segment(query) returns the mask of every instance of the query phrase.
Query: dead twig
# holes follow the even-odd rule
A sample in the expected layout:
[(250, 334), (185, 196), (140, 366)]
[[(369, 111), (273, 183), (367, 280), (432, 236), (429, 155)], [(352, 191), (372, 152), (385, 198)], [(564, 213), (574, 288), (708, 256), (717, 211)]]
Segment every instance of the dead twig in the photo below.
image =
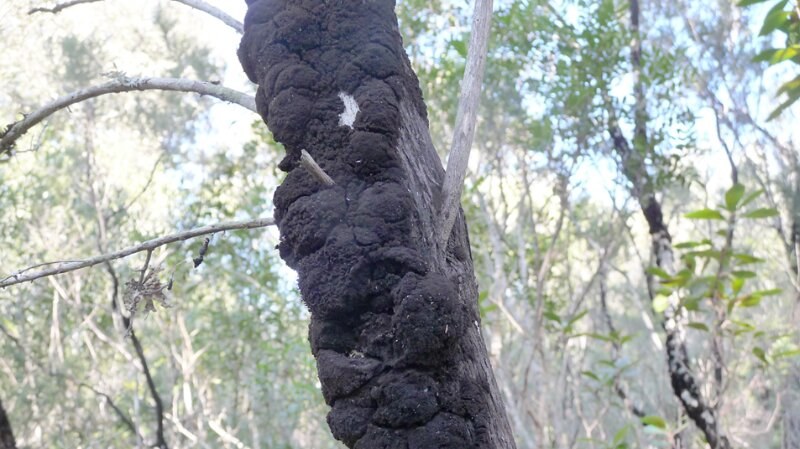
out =
[[(221, 21), (226, 25), (230, 27), (240, 34), (243, 34), (243, 24), (222, 10), (212, 5), (201, 0), (173, 0), (174, 2), (183, 4), (197, 10), (205, 13)], [(56, 14), (67, 8), (78, 5), (99, 2), (104, 0), (72, 0), (60, 3), (50, 8), (44, 7), (38, 7), (30, 9), (28, 14), (43, 13), (49, 13)]]
[(32, 8), (28, 12), (29, 15), (42, 12), (43, 13), (49, 13), (56, 14), (65, 9), (74, 6), (102, 1), (103, 0), (71, 0), (58, 4), (51, 8), (41, 7)]
[[(49, 276), (66, 273), (124, 257), (144, 251), (151, 251), (156, 248), (172, 243), (196, 237), (230, 230), (243, 229), (254, 229), (274, 225), (274, 219), (270, 217), (250, 220), (223, 222), (189, 230), (154, 239), (111, 253), (80, 260), (59, 261), (36, 265), (16, 272), (0, 281), (0, 289), (10, 286)], [(46, 265), (56, 265), (55, 267), (26, 274), (29, 270)]]
[(327, 186), (331, 186), (335, 185), (334, 180), (321, 168), (307, 151), (304, 148), (301, 152), (300, 163), (313, 176), (322, 183)]
[(469, 159), (469, 155), (474, 137), (477, 118), (477, 112), (480, 101), (482, 83), (487, 53), (491, 22), (493, 0), (477, 0), (474, 8), (471, 35), (461, 93), (457, 113), (454, 134), (442, 188), (442, 203), (439, 211), (440, 247), (445, 248), (460, 208), (460, 199)]
[(131, 77), (118, 73), (113, 75), (113, 79), (105, 83), (77, 90), (50, 102), (29, 114), (25, 114), (23, 119), (9, 125), (5, 131), (0, 131), (0, 156), (11, 156), (15, 142), (31, 128), (56, 112), (77, 103), (93, 98), (108, 94), (136, 91), (157, 90), (187, 92), (210, 96), (228, 102), (239, 105), (251, 111), (256, 112), (255, 99), (247, 94), (213, 83), (194, 80), (175, 78), (165, 78)]

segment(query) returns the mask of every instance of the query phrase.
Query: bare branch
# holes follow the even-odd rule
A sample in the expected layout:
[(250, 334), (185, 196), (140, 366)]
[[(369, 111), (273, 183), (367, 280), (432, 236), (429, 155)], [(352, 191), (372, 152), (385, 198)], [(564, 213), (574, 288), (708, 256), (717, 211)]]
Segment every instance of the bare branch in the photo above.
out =
[[(126, 257), (133, 254), (145, 251), (151, 251), (156, 248), (172, 243), (196, 237), (230, 230), (245, 229), (254, 229), (275, 225), (274, 219), (270, 217), (251, 220), (223, 222), (153, 239), (124, 249), (116, 252), (92, 257), (87, 259), (64, 262), (56, 262), (41, 264), (21, 270), (5, 278), (0, 281), (0, 288), (31, 281), (44, 277), (70, 272), (102, 263)], [(43, 265), (56, 265), (55, 267), (27, 274), (23, 274), (33, 268)]]
[(86, 383), (80, 382), (77, 386), (85, 388), (91, 391), (95, 394), (104, 398), (108, 404), (125, 426), (134, 436), (141, 437), (137, 431), (133, 422), (117, 405), (109, 395), (98, 390), (92, 386)]
[(322, 183), (327, 186), (331, 186), (335, 185), (334, 180), (322, 169), (304, 148), (301, 152), (300, 164), (314, 176), (318, 180)]
[(107, 94), (136, 91), (157, 90), (187, 92), (210, 96), (224, 101), (239, 105), (251, 111), (256, 112), (255, 99), (247, 94), (217, 84), (201, 81), (176, 78), (141, 78), (129, 77), (122, 74), (116, 74), (113, 79), (105, 83), (78, 90), (54, 100), (31, 113), (25, 115), (23, 119), (9, 125), (5, 131), (0, 133), (0, 156), (10, 156), (15, 142), (31, 128), (56, 112), (76, 103)]
[(462, 83), (462, 90), (459, 102), (453, 139), (442, 189), (442, 203), (439, 210), (440, 242), (442, 248), (446, 247), (453, 226), (460, 209), (460, 199), (475, 131), (478, 107), (479, 105), (490, 31), (493, 0), (477, 0), (474, 7), (472, 29), (464, 77)]
[(158, 449), (169, 449), (165, 439), (164, 426), (164, 407), (162, 398), (159, 394), (147, 362), (142, 345), (132, 328), (130, 330), (130, 336), (138, 357), (149, 389), (155, 405), (155, 411), (157, 424), (156, 437), (156, 443), (152, 446)]
[[(220, 9), (201, 0), (171, 0), (177, 3), (180, 3), (207, 14), (221, 21), (228, 26), (232, 28), (239, 34), (243, 34), (243, 24), (231, 16)], [(104, 0), (72, 0), (57, 4), (51, 8), (41, 7), (31, 8), (27, 14), (41, 13), (51, 13), (55, 14), (67, 8), (78, 5), (99, 2)]]
[(30, 9), (28, 13), (29, 15), (41, 12), (46, 13), (51, 13), (55, 14), (67, 8), (78, 5), (98, 2), (104, 0), (71, 0), (58, 4), (51, 8), (42, 7), (38, 7)]
[(243, 24), (223, 11), (207, 3), (200, 0), (172, 0), (174, 1), (206, 13), (218, 19), (230, 27), (234, 29), (237, 33), (242, 34), (243, 32)]

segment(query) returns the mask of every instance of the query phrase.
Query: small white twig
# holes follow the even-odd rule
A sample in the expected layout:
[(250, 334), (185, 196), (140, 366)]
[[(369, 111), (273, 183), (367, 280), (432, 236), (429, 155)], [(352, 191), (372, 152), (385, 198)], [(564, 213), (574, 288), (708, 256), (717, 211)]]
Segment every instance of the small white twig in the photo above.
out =
[[(242, 23), (220, 9), (201, 0), (172, 0), (178, 3), (180, 3), (205, 13), (213, 17), (218, 19), (235, 30), (238, 34), (243, 34), (243, 27)], [(65, 9), (79, 5), (98, 2), (104, 0), (70, 0), (58, 4), (51, 8), (41, 7), (33, 8), (29, 10), (29, 14), (39, 13), (39, 12), (56, 14)]]
[(23, 119), (11, 124), (4, 135), (0, 129), (0, 156), (9, 154), (15, 142), (31, 128), (59, 110), (64, 109), (76, 103), (92, 98), (108, 94), (136, 91), (158, 90), (188, 92), (206, 95), (228, 102), (239, 105), (251, 111), (256, 112), (255, 99), (249, 95), (214, 83), (178, 78), (138, 78), (117, 74), (113, 79), (105, 83), (78, 90), (54, 100), (29, 114), (25, 115)]
[(243, 24), (223, 11), (201, 0), (172, 0), (174, 1), (206, 13), (218, 19), (230, 27), (234, 29), (237, 33), (242, 34), (243, 32)]
[(493, 0), (476, 0), (473, 14), (472, 29), (461, 93), (457, 113), (454, 133), (442, 190), (442, 201), (439, 212), (439, 242), (441, 248), (445, 248), (459, 210), (460, 199), (469, 159), (469, 155), (473, 141), (486, 59), (490, 32)]
[[(26, 269), (20, 270), (0, 281), (0, 288), (31, 281), (44, 277), (65, 273), (89, 267), (109, 261), (126, 257), (133, 254), (145, 251), (151, 252), (156, 248), (172, 243), (196, 237), (230, 230), (263, 228), (275, 224), (274, 219), (270, 217), (251, 220), (223, 222), (177, 233), (146, 241), (119, 251), (82, 260), (61, 261), (35, 265)], [(44, 265), (56, 265), (55, 267), (30, 273), (24, 274), (32, 269)]]
[(42, 7), (38, 7), (30, 9), (28, 15), (40, 12), (51, 13), (56, 14), (62, 10), (70, 7), (83, 4), (92, 3), (98, 2), (103, 0), (71, 0), (58, 4), (51, 8)]
[(334, 180), (328, 175), (324, 171), (304, 148), (301, 152), (300, 164), (306, 169), (318, 180), (322, 183), (327, 186), (331, 186), (335, 185)]

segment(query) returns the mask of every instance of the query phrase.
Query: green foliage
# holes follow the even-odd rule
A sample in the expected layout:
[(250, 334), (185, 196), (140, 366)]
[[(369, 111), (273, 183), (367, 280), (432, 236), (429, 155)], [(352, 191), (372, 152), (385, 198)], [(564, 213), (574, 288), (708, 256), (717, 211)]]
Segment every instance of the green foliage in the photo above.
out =
[[(793, 63), (795, 67), (800, 66), (800, 25), (799, 6), (786, 0), (780, 0), (767, 12), (759, 33), (760, 36), (767, 36), (777, 32), (785, 36), (785, 46), (781, 48), (771, 48), (764, 50), (753, 59), (757, 62), (766, 62), (771, 66), (787, 62)], [(800, 74), (792, 79), (783, 83), (778, 89), (776, 93), (778, 97), (785, 94), (786, 99), (770, 113), (768, 120), (774, 119), (793, 104), (800, 98)], [(744, 7), (766, 2), (768, 0), (743, 0), (739, 2), (739, 6)]]

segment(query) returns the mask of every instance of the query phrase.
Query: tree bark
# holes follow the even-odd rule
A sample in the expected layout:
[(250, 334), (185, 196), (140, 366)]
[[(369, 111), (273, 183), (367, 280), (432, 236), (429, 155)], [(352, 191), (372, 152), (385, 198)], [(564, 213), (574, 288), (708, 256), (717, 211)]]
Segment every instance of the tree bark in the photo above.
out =
[[(674, 394), (681, 403), (685, 411), (705, 437), (712, 449), (730, 449), (729, 440), (723, 434), (716, 410), (705, 401), (701, 393), (700, 385), (691, 369), (686, 340), (686, 312), (675, 292), (668, 297), (668, 305), (663, 315), (664, 319), (663, 325), (666, 335), (666, 349), (669, 375)], [(657, 266), (673, 277), (677, 271), (674, 265), (675, 259), (671, 237), (664, 219), (661, 204), (656, 198), (652, 180), (647, 173), (641, 153), (633, 149), (624, 136), (611, 110), (608, 128), (615, 150), (619, 156), (623, 173), (631, 184), (631, 192), (639, 203), (648, 225), (651, 238), (652, 251)]]
[[(279, 166), (289, 174), (274, 195), (275, 218), (281, 234), (280, 255), (298, 274), (301, 294), (312, 315), (309, 336), (326, 402), (332, 407), (327, 420), (333, 435), (351, 448), (515, 448), (514, 442), (480, 331), (476, 286), (464, 215), (460, 212), (446, 248), (437, 242), (436, 219), (444, 170), (430, 139), (426, 112), (418, 81), (404, 52), (392, 1), (249, 0), (239, 58), (249, 78), (259, 85), (256, 100), (258, 111), (288, 153)], [(336, 183), (332, 186), (321, 183), (298, 163), (304, 149)]]
[(0, 400), (0, 449), (16, 449), (16, 444), (11, 425), (5, 410)]

